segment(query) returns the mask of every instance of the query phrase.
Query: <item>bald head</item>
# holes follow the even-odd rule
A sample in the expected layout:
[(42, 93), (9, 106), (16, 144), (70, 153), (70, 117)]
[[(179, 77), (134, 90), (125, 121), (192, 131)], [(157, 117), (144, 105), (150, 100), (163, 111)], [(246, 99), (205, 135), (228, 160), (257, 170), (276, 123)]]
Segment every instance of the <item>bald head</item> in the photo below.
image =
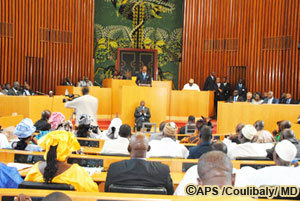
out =
[(53, 193), (52, 193), (45, 197), (42, 201), (72, 201), (72, 199), (70, 197), (63, 193), (59, 192), (55, 192)]
[(128, 150), (130, 153), (131, 158), (146, 158), (146, 154), (150, 149), (148, 142), (149, 144), (148, 139), (144, 134), (140, 133), (136, 133), (136, 134), (131, 136), (130, 142), (128, 148)]
[(210, 151), (210, 152), (203, 154), (200, 158), (198, 162), (198, 174), (199, 176), (198, 181), (199, 185), (217, 185), (221, 187), (225, 185), (234, 185), (235, 176), (232, 173), (233, 168), (230, 160), (225, 153), (224, 153), (220, 151)]
[(40, 117), (44, 120), (48, 121), (51, 115), (51, 112), (48, 110), (44, 110), (42, 113), (42, 117)]
[(285, 139), (296, 139), (296, 137), (294, 131), (290, 129), (285, 129), (281, 132), (280, 141), (281, 141)]
[(259, 120), (255, 122), (254, 125), (255, 129), (258, 131), (260, 131), (264, 129), (264, 122), (261, 120)]

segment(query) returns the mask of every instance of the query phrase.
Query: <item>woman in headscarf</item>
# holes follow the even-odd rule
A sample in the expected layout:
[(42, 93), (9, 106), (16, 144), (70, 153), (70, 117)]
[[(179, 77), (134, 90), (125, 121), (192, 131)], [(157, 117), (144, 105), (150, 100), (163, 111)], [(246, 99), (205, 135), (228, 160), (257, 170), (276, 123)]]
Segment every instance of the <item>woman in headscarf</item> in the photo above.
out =
[(49, 120), (49, 124), (50, 122), (51, 127), (50, 131), (61, 130), (72, 131), (72, 123), (70, 121), (66, 121), (66, 119), (64, 115), (60, 112), (53, 112), (50, 117)]
[(19, 141), (15, 142), (12, 143), (12, 148), (17, 150), (36, 151), (42, 151), (43, 149), (37, 145), (36, 146), (37, 142), (33, 134), (35, 132), (36, 128), (36, 127), (33, 126), (33, 123), (31, 119), (25, 118), (17, 125), (14, 131), (14, 135), (17, 135), (19, 139)]
[(98, 133), (98, 127), (94, 127), (94, 129), (91, 128), (91, 126), (92, 118), (86, 114), (82, 114), (79, 119), (79, 125), (75, 134), (76, 134), (77, 137), (94, 138), (98, 138), (101, 136)]
[(46, 161), (42, 161), (35, 164), (31, 169), (27, 175), (25, 181), (41, 182), (52, 183), (62, 183), (72, 185), (77, 191), (86, 192), (98, 192), (98, 187), (97, 185), (90, 176), (88, 172), (77, 164), (68, 164), (67, 159), (73, 151), (76, 151), (80, 149), (80, 146), (75, 136), (71, 132), (63, 131), (53, 131), (42, 138), (37, 142), (41, 147), (46, 150), (44, 157)]

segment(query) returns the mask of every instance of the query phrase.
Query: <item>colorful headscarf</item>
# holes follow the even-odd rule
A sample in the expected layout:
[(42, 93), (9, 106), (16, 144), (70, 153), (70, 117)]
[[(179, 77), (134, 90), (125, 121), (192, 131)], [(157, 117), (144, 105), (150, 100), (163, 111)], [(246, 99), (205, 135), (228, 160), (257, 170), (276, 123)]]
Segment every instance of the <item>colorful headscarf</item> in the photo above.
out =
[(27, 138), (33, 134), (35, 132), (36, 128), (33, 124), (32, 120), (28, 118), (26, 118), (22, 120), (16, 127), (14, 131), (14, 135), (17, 135), (19, 139), (20, 138)]
[(68, 156), (70, 156), (73, 151), (77, 151), (80, 149), (80, 145), (77, 140), (73, 133), (62, 130), (63, 131), (59, 130), (58, 131), (54, 131), (49, 133), (43, 137), (38, 141), (38, 145), (44, 149), (46, 151), (44, 157), (46, 161), (47, 154), (50, 149), (51, 146), (55, 146), (58, 145), (57, 148), (57, 160), (60, 161), (65, 161)]
[(51, 123), (51, 128), (52, 130), (56, 130), (59, 125), (63, 123), (64, 123), (65, 119), (65, 116), (60, 112), (53, 112), (50, 117), (49, 120), (50, 125)]

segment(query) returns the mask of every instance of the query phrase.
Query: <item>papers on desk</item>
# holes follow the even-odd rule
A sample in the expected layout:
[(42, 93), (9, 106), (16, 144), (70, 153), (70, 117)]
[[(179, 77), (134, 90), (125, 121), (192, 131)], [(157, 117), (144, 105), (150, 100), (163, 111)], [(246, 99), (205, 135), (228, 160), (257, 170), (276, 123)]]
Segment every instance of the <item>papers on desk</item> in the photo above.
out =
[(29, 164), (19, 163), (8, 163), (7, 166), (9, 167), (13, 167), (17, 168), (18, 171), (29, 168), (30, 168), (34, 165)]
[(92, 167), (83, 167), (87, 172), (88, 170), (89, 175), (92, 176), (93, 174), (97, 172), (97, 173), (101, 173), (101, 172), (103, 169), (103, 167), (96, 167), (98, 168)]

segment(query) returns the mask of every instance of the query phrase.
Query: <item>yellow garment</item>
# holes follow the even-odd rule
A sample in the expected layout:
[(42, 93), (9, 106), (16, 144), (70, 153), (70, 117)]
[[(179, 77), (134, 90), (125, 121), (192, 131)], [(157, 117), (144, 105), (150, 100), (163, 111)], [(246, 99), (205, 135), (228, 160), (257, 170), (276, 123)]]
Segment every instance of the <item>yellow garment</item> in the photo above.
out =
[[(97, 184), (96, 184), (86, 170), (78, 165), (79, 164), (72, 164), (72, 166), (64, 172), (62, 174), (58, 175), (53, 178), (52, 183), (62, 183), (66, 184), (73, 185), (76, 190), (76, 191), (83, 192), (99, 192)], [(43, 176), (40, 171), (38, 166), (39, 162), (35, 164), (34, 164), (27, 175), (25, 179), (25, 181), (41, 182), (45, 182)]]
[(43, 137), (39, 140), (38, 141), (38, 145), (44, 149), (46, 151), (44, 157), (46, 161), (47, 154), (50, 148), (50, 146), (54, 146), (58, 145), (57, 150), (57, 160), (60, 161), (65, 161), (68, 156), (70, 156), (73, 151), (77, 151), (80, 149), (80, 145), (77, 140), (73, 133), (65, 131), (57, 130), (59, 131), (54, 131), (49, 133)]

